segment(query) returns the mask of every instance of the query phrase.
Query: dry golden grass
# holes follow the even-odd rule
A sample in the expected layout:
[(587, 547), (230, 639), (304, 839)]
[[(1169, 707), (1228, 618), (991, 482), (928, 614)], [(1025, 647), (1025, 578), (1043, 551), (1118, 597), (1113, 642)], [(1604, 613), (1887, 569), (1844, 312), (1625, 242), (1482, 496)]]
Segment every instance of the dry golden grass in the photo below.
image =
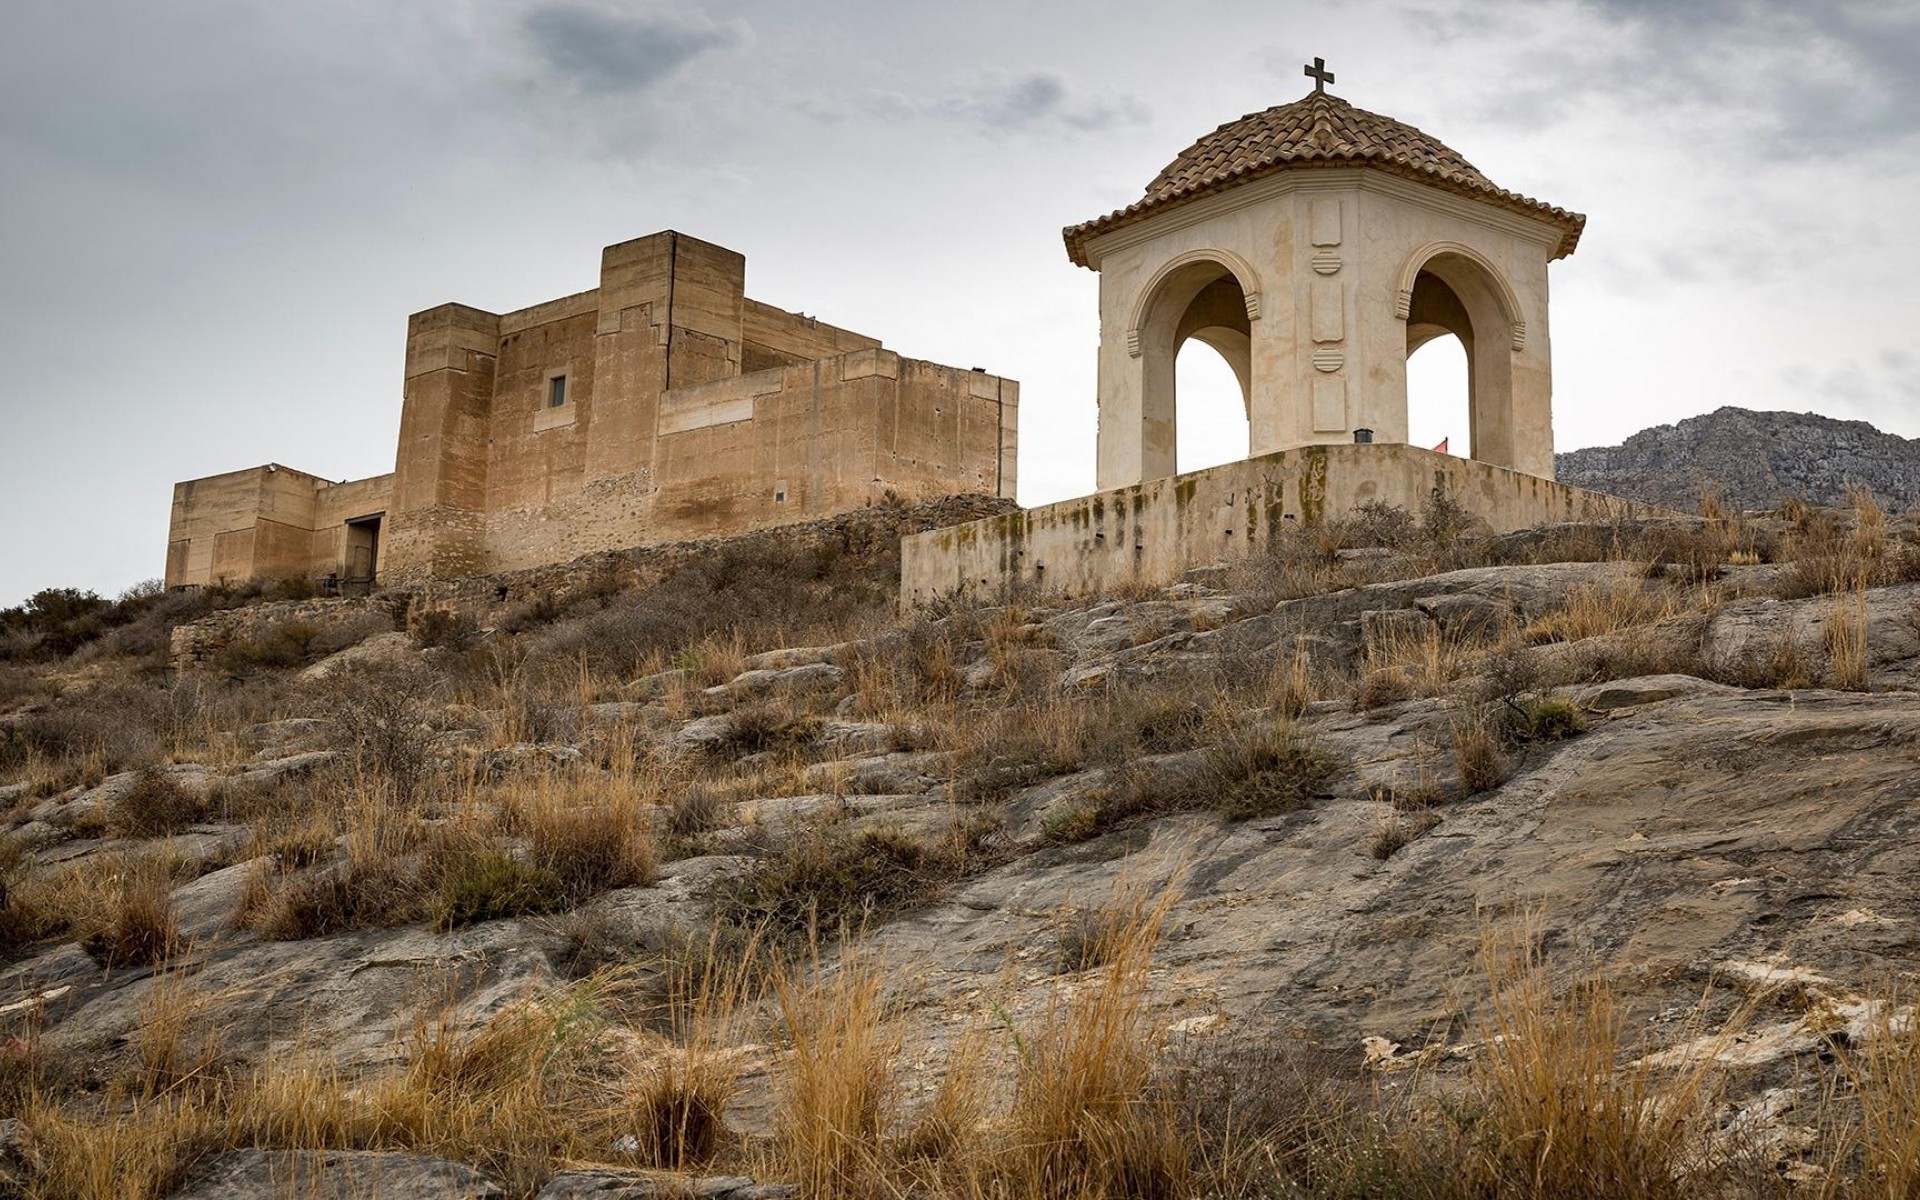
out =
[(1409, 698), (1440, 696), (1480, 662), (1487, 639), (1447, 632), (1430, 622), (1417, 630), (1409, 630), (1399, 625), (1389, 625), (1368, 639), (1355, 705), (1363, 710)]
[(1675, 1066), (1663, 1065), (1627, 1040), (1628, 1016), (1606, 975), (1594, 967), (1576, 973), (1571, 982), (1557, 977), (1525, 925), (1511, 937), (1488, 931), (1482, 938), (1481, 966), (1489, 997), (1479, 1026), (1480, 1046), (1471, 1079), (1469, 1104), (1453, 1113), (1462, 1124), (1450, 1136), (1455, 1194), (1524, 1196), (1565, 1200), (1683, 1197), (1699, 1195), (1693, 1176), (1712, 1167), (1699, 1159), (1699, 1132), (1710, 1125), (1719, 1083), (1713, 1054), (1696, 1055)]
[(1297, 639), (1292, 652), (1277, 661), (1270, 687), (1269, 700), (1280, 715), (1290, 718), (1302, 717), (1311, 704), (1327, 697), (1327, 682), (1315, 668), (1305, 639)]
[(742, 938), (730, 938), (717, 923), (709, 931), (704, 943), (688, 946), (697, 953), (667, 957), (663, 1011), (654, 1014), (666, 1024), (670, 1044), (643, 1062), (628, 1081), (615, 1107), (615, 1124), (635, 1137), (644, 1158), (656, 1166), (679, 1169), (711, 1161), (725, 1142), (724, 1113), (739, 1089), (742, 1060), (737, 1048), (748, 1033), (748, 1016), (760, 1001), (765, 971), (760, 932), (750, 931)]
[(1449, 733), (1454, 761), (1463, 793), (1471, 795), (1490, 790), (1503, 784), (1512, 772), (1507, 750), (1504, 723), (1499, 707), (1489, 704), (1470, 704), (1455, 712), (1449, 724)]
[(1161, 1047), (1161, 1033), (1149, 1010), (1151, 961), (1164, 921), (1179, 893), (1171, 886), (1154, 893), (1124, 884), (1119, 900), (1129, 911), (1127, 923), (1110, 939), (1109, 962), (1097, 976), (1054, 991), (1043, 1015), (1020, 1036), (1013, 1101), (1000, 1135), (1007, 1150), (995, 1172), (999, 1194), (1050, 1200), (1099, 1197), (1171, 1197), (1184, 1194), (1191, 1167), (1184, 1132), (1171, 1108), (1150, 1095), (1149, 1086)]
[(803, 1194), (863, 1200), (893, 1194), (883, 1183), (884, 1136), (900, 1090), (897, 1069), (903, 1034), (884, 1003), (885, 966), (877, 956), (845, 947), (831, 971), (823, 965), (816, 939), (811, 952), (799, 965), (775, 973), (773, 986), (788, 1052), (780, 1094), (780, 1159), (784, 1176), (800, 1186)]
[(1639, 581), (1603, 585), (1582, 586), (1571, 589), (1562, 607), (1529, 623), (1521, 635), (1528, 643), (1536, 645), (1554, 642), (1570, 642), (1655, 623), (1676, 615), (1682, 608), (1672, 593), (1650, 589)]
[(1828, 1192), (1868, 1200), (1907, 1200), (1920, 1195), (1920, 992), (1910, 985), (1885, 988), (1866, 1023), (1864, 1043), (1849, 1046), (1839, 1054), (1840, 1068), (1858, 1107), (1858, 1119), (1836, 1142)]
[(1828, 659), (1828, 682), (1831, 687), (1845, 690), (1864, 691), (1867, 686), (1866, 603), (1864, 587), (1848, 591), (1836, 591), (1829, 603), (1822, 630), (1823, 640)]

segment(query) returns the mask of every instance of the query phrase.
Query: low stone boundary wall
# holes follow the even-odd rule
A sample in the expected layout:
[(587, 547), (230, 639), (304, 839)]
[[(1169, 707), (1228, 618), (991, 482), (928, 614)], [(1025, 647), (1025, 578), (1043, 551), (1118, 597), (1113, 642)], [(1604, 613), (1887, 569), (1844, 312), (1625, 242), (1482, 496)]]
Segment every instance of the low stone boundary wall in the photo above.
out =
[(301, 624), (310, 627), (318, 641), (333, 635), (344, 635), (347, 631), (383, 624), (388, 630), (404, 628), (412, 597), (403, 591), (358, 598), (327, 598), (260, 603), (222, 610), (172, 629), (169, 645), (169, 665), (175, 670), (209, 666), (228, 648), (238, 642), (258, 641), (276, 629)]
[(907, 537), (902, 540), (901, 608), (908, 609), (956, 595), (998, 596), (1023, 588), (1073, 595), (1172, 581), (1191, 568), (1238, 559), (1263, 548), (1288, 525), (1310, 525), (1345, 515), (1361, 504), (1378, 501), (1418, 512), (1436, 491), (1451, 495), (1471, 515), (1500, 533), (1552, 522), (1632, 519), (1675, 515), (1663, 509), (1569, 486), (1488, 464), (1395, 443), (1298, 448)]
[(832, 550), (891, 562), (904, 536), (1018, 510), (1012, 500), (966, 494), (913, 504), (879, 505), (816, 521), (775, 527), (732, 537), (670, 543), (593, 554), (565, 563), (507, 573), (391, 588), (363, 598), (333, 598), (272, 602), (224, 610), (173, 630), (168, 661), (177, 669), (209, 665), (238, 640), (256, 640), (276, 627), (301, 621), (322, 634), (383, 619), (394, 629), (411, 629), (425, 612), (440, 610), (460, 612), (489, 627), (515, 609), (544, 598), (562, 599), (590, 591), (610, 593), (647, 587), (679, 568), (724, 549)]

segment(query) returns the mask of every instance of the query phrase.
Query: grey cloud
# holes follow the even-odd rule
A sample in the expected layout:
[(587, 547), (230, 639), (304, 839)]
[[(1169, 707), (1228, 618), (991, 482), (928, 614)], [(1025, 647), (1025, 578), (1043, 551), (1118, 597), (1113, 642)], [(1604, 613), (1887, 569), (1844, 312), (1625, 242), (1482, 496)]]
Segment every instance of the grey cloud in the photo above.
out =
[(1076, 131), (1093, 132), (1116, 127), (1143, 124), (1150, 118), (1146, 106), (1130, 95), (1115, 97), (1086, 97), (1078, 95), (1060, 75), (1035, 71), (1012, 79), (994, 79), (971, 90), (932, 99), (916, 99), (894, 93), (874, 94), (863, 99), (859, 105), (868, 115), (892, 121), (931, 117), (976, 125), (990, 130), (1003, 131), (1062, 126)]
[(539, 57), (569, 85), (582, 92), (603, 94), (641, 91), (661, 81), (689, 61), (709, 51), (736, 46), (746, 39), (742, 26), (660, 12), (633, 13), (576, 3), (554, 3), (539, 6), (522, 15), (521, 26)]
[(959, 112), (990, 125), (1003, 128), (1027, 124), (1058, 112), (1066, 97), (1066, 86), (1057, 76), (1046, 74), (1031, 74), (1015, 81), (1009, 86), (954, 102)]
[[(1495, 79), (1480, 101), (1482, 117), (1532, 130), (1550, 125), (1582, 99), (1633, 92), (1663, 101), (1747, 114), (1742, 134), (1757, 151), (1782, 159), (1827, 159), (1920, 134), (1920, 8), (1905, 0), (1807, 3), (1803, 0), (1575, 0), (1574, 7), (1606, 21), (1613, 36), (1567, 43), (1566, 30), (1536, 9), (1511, 2), (1498, 6), (1529, 67)], [(1441, 40), (1484, 28), (1489, 10), (1477, 5), (1453, 9), (1403, 8), (1396, 16)]]
[(1920, 365), (1911, 354), (1896, 348), (1887, 348), (1867, 362), (1852, 360), (1817, 368), (1800, 362), (1780, 369), (1778, 379), (1807, 403), (1836, 416), (1842, 414), (1870, 421), (1881, 429), (1900, 430), (1920, 398)]

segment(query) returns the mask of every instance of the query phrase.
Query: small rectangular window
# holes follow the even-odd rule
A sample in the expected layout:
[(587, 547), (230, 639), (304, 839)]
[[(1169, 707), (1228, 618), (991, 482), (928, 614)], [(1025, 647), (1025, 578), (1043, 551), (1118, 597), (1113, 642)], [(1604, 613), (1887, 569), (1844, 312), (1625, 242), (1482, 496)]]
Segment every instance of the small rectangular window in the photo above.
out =
[(548, 407), (553, 408), (563, 407), (566, 401), (566, 375), (555, 375), (549, 381)]

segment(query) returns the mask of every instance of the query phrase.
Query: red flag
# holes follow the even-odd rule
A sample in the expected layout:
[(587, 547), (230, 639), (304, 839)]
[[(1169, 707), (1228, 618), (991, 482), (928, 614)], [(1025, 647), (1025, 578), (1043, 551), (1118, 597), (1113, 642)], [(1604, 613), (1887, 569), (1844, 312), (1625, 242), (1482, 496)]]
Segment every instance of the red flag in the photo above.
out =
[(1449, 437), (1443, 438), (1442, 442), (1437, 445), (1433, 448), (1434, 452), (1445, 454), (1449, 453), (1450, 435)]

